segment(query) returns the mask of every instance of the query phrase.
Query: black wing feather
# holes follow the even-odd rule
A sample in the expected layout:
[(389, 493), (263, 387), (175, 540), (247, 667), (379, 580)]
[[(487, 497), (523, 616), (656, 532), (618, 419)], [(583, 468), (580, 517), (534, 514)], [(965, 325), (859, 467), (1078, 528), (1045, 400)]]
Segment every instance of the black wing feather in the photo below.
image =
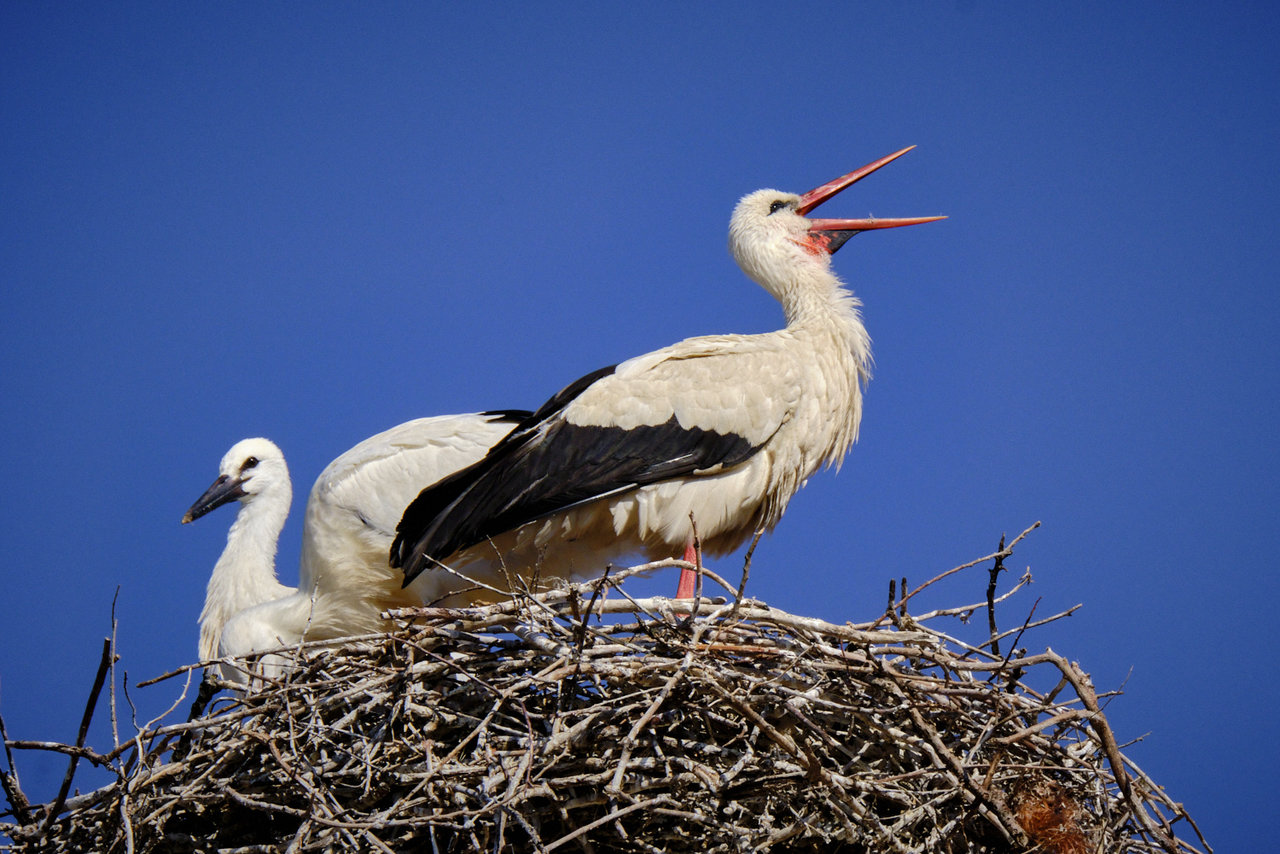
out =
[(526, 410), (488, 410), (479, 413), (491, 422), (507, 422), (518, 425), (528, 420), (534, 414)]
[(595, 381), (613, 372), (612, 367), (595, 372), (567, 387), (502, 440), (479, 462), (424, 490), (405, 512), (392, 548), (392, 565), (403, 565), (407, 584), (433, 562), (517, 527), (586, 502), (626, 492), (651, 483), (713, 469), (731, 467), (747, 459), (758, 449), (742, 436), (680, 426), (674, 416), (665, 423), (631, 428), (571, 425), (560, 416), (566, 406)]
[(479, 461), (450, 475), (423, 489), (403, 513), (390, 553), (391, 567), (404, 567), (406, 575), (405, 586), (423, 570), (423, 541), (434, 521), (476, 481), (482, 479), (485, 473), (501, 464), (514, 450), (527, 442), (542, 422), (555, 414), (599, 378), (614, 373), (616, 364), (597, 370), (566, 386), (532, 414), (512, 412), (527, 415)]

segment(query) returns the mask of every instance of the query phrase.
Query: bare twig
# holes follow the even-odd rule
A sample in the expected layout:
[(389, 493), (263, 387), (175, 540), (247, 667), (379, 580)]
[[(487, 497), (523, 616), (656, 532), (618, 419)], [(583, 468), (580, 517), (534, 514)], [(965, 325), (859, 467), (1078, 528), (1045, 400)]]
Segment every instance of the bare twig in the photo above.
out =
[(2, 716), (0, 716), (0, 738), (4, 742), (7, 765), (7, 770), (0, 772), (0, 781), (13, 813), (22, 824), (31, 824), (30, 803), (21, 788), (8, 734)]
[(749, 575), (752, 558), (756, 548), (765, 532), (763, 528), (756, 531), (745, 554), (741, 579), (734, 598), (733, 606), (728, 617), (730, 621), (736, 618), (738, 607), (742, 603)]
[[(82, 718), (75, 745), (76, 748), (83, 748), (95, 707), (113, 657), (112, 639), (106, 638), (103, 643), (103, 650), (95, 678)], [(77, 752), (71, 754), (68, 768), (55, 799), (46, 816), (43, 831), (46, 833), (62, 809), (71, 785), (81, 754)]]
[(987, 592), (987, 603), (988, 623), (992, 652), (997, 658), (1001, 655), (998, 642), (998, 632), (995, 615), (995, 595), (999, 574), (1004, 570), (1003, 561), (1005, 556), (1005, 536), (1002, 532), (993, 566), (990, 571)]

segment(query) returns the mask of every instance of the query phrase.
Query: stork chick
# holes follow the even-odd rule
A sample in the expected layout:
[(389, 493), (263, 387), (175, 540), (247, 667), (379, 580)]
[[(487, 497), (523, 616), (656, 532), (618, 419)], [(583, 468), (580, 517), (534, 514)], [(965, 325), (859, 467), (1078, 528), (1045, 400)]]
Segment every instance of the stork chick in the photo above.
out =
[[(238, 441), (222, 458), (217, 479), (183, 516), (184, 525), (233, 500), (241, 503), (223, 551), (211, 574), (200, 619), (200, 660), (245, 655), (313, 639), (324, 640), (382, 629), (381, 611), (393, 606), (422, 604), (453, 596), (459, 605), (468, 601), (464, 581), (439, 573), (406, 590), (385, 559), (401, 512), (421, 487), (478, 460), (528, 412), (493, 412), (413, 420), (367, 439), (334, 460), (317, 479), (309, 495), (303, 527), (299, 589), (278, 582), (275, 565), (278, 540), (289, 511), (293, 491), (282, 450), (265, 438)], [(222, 668), (226, 678), (243, 682), (244, 674), (232, 667)]]

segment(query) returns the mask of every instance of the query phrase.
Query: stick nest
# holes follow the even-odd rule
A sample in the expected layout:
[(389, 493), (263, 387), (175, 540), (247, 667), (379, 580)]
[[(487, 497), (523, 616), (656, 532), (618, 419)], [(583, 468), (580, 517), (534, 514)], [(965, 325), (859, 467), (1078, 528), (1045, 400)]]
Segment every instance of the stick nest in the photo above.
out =
[[(289, 851), (582, 852), (1197, 852), (1174, 833), (1178, 824), (1208, 850), (1190, 818), (1121, 753), (1088, 677), (1077, 665), (1053, 652), (998, 651), (1021, 642), (1023, 633), (1070, 613), (995, 631), (995, 607), (1030, 581), (984, 603), (911, 616), (904, 584), (883, 615), (870, 623), (837, 625), (773, 609), (728, 587), (730, 596), (677, 603), (661, 598), (631, 600), (615, 586), (622, 574), (473, 609), (396, 611), (403, 629), (330, 647), (307, 645), (281, 653), (294, 667), (280, 679), (262, 678), (244, 697), (228, 694), (208, 703), (221, 684), (207, 677), (187, 723), (154, 722), (107, 754), (76, 746), (7, 741), (6, 748), (56, 749), (113, 770), (118, 780), (93, 792), (39, 807), (26, 803), (13, 772), (4, 776), (11, 823), (0, 823), (15, 852)], [(937, 624), (986, 609), (992, 637), (971, 646), (942, 632)], [(1001, 544), (991, 578), (1011, 551)]]

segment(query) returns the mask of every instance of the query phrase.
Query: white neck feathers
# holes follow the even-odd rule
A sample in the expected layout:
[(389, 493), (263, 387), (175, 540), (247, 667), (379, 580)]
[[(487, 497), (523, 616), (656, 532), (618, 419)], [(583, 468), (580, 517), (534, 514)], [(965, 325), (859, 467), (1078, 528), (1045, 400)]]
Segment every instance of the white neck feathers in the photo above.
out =
[(278, 540), (288, 514), (291, 501), (291, 490), (286, 482), (284, 487), (249, 496), (243, 500), (228, 535), (226, 546), (211, 575), (201, 616), (200, 658), (206, 660), (218, 657), (219, 640), (224, 626), (231, 617), (246, 608), (293, 593), (294, 589), (281, 584), (276, 577), (275, 562)]

